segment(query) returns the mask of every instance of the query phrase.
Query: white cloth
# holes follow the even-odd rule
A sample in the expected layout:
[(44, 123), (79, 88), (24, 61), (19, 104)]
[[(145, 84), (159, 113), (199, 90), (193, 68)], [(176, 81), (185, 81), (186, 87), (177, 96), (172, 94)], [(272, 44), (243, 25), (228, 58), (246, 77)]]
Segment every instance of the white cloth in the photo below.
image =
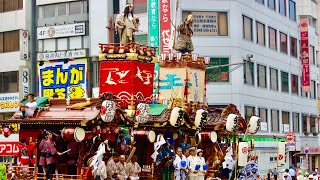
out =
[(180, 169), (182, 168), (181, 165), (181, 161), (185, 161), (187, 165), (185, 168), (188, 168), (187, 158), (183, 155), (181, 157), (177, 155), (175, 155), (175, 158), (173, 163), (174, 169), (174, 180), (186, 180), (187, 178), (187, 176), (188, 170), (184, 171)]
[(111, 180), (113, 175), (115, 174), (113, 173), (118, 173), (116, 164), (113, 159), (110, 159), (107, 164), (106, 169), (107, 167), (107, 172), (108, 176), (107, 179)]
[(105, 180), (107, 177), (107, 169), (104, 161), (103, 161), (101, 162), (100, 162), (96, 171), (96, 176), (100, 176), (100, 178), (101, 180)]
[(200, 172), (198, 172), (198, 178), (196, 179), (200, 180), (204, 180), (205, 178), (205, 170), (204, 172), (203, 167), (206, 163), (204, 157), (197, 157), (198, 163), (196, 163), (200, 165)]
[(37, 107), (37, 103), (35, 101), (31, 103), (31, 102), (26, 103), (25, 105), (29, 107), (25, 109), (26, 116), (31, 117), (33, 116), (35, 111)]
[(135, 163), (129, 162), (126, 167), (126, 171), (127, 175), (132, 179), (130, 180), (138, 178), (139, 179), (138, 175), (140, 174), (141, 170), (141, 169), (140, 165), (136, 162)]
[(289, 170), (289, 175), (291, 176), (295, 176), (296, 174), (295, 170), (291, 168)]
[(117, 162), (119, 163), (116, 163), (118, 174), (118, 178), (121, 180), (126, 180), (128, 177), (126, 171), (126, 163), (125, 161), (123, 165), (121, 162)]
[(196, 172), (195, 168), (197, 164), (198, 166), (198, 162), (199, 162), (197, 157), (191, 155), (187, 158), (189, 162), (189, 165), (190, 171), (188, 175), (190, 180), (191, 178), (192, 180), (197, 178), (198, 174), (197, 175), (198, 171), (196, 173), (195, 170)]

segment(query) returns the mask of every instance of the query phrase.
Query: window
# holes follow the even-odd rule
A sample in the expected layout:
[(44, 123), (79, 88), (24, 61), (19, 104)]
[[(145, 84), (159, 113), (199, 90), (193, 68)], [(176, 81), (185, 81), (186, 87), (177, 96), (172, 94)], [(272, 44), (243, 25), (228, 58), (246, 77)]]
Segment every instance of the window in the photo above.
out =
[(244, 65), (244, 82), (245, 84), (254, 85), (254, 64), (255, 63), (251, 62)]
[(18, 30), (16, 31), (0, 32), (0, 53), (4, 53), (8, 52), (19, 51), (19, 32)]
[(316, 99), (316, 82), (312, 80), (311, 79), (310, 86), (310, 98), (315, 99)]
[(274, 132), (279, 132), (279, 111), (275, 110), (271, 110), (271, 128), (273, 129), (270, 129)]
[(296, 4), (293, 0), (289, 0), (289, 18), (292, 20), (296, 21)]
[(278, 70), (271, 68), (270, 69), (270, 89), (274, 90), (278, 90)]
[(308, 124), (307, 121), (308, 121), (308, 119), (310, 124), (310, 120), (308, 116), (308, 115), (303, 114), (302, 117), (303, 133), (310, 133), (307, 131), (310, 131), (307, 124)]
[(309, 49), (309, 54), (310, 64), (316, 65), (314, 64), (316, 64), (315, 57), (315, 50), (314, 46), (310, 46)]
[(296, 57), (297, 57), (297, 39), (293, 37), (290, 37), (290, 50), (291, 56)]
[(300, 124), (299, 121), (299, 113), (292, 113), (292, 117), (293, 127), (293, 132), (299, 133), (300, 128), (299, 125)]
[[(259, 114), (261, 125), (261, 129), (259, 130), (264, 131), (268, 131), (267, 121), (268, 119), (267, 120), (268, 116), (268, 110), (263, 108), (259, 108)], [(266, 125), (266, 126), (262, 124), (265, 123)]]
[[(206, 78), (207, 82), (229, 82), (229, 66), (223, 66), (225, 67), (220, 67), (206, 70)], [(211, 58), (210, 60), (210, 64), (208, 65), (215, 66), (220, 65), (224, 65), (229, 64), (229, 59), (227, 58)]]
[(245, 106), (245, 118), (246, 122), (249, 122), (250, 118), (255, 115), (255, 107), (247, 106)]
[(148, 3), (147, 0), (137, 0), (139, 1), (135, 1), (134, 4), (134, 9), (133, 7), (134, 14), (142, 13), (146, 13), (147, 11), (147, 7)]
[(286, 1), (288, 0), (279, 0), (279, 13), (285, 16), (286, 16)]
[(281, 33), (280, 31), (280, 51), (287, 54), (288, 52), (287, 37), (288, 36), (284, 33)]
[(55, 17), (55, 13), (56, 5), (54, 4), (50, 4), (52, 5), (45, 5), (44, 8), (44, 18), (48, 18)]
[[(188, 15), (192, 14), (193, 16), (193, 36), (228, 36), (228, 13), (226, 12), (205, 11), (204, 11), (183, 11), (182, 14), (182, 19), (186, 19)], [(209, 22), (205, 22), (206, 26), (204, 26), (203, 22), (207, 20), (206, 16), (209, 17)], [(137, 8), (136, 5), (136, 0), (135, 3), (134, 9)]]
[(283, 132), (289, 132), (290, 131), (289, 124), (290, 126), (289, 119), (289, 112), (282, 111), (282, 120), (283, 128)]
[(286, 72), (281, 71), (281, 92), (289, 92), (289, 84), (288, 73)]
[(67, 11), (66, 5), (68, 4), (64, 3), (60, 3), (62, 4), (58, 4), (58, 16), (63, 16), (67, 14), (67, 12), (66, 9)]
[(23, 0), (0, 0), (0, 13), (2, 12), (6, 12), (19, 10), (23, 9)]
[(300, 80), (301, 80), (301, 84), (300, 82), (301, 86), (300, 85), (301, 92), (301, 96), (304, 97), (308, 97), (308, 92), (303, 92), (302, 89), (302, 76)]
[(253, 41), (252, 30), (252, 19), (248, 17), (244, 16), (243, 17), (243, 38), (250, 41)]
[(257, 38), (257, 43), (261, 45), (265, 46), (265, 25), (259, 22), (256, 22)]
[(267, 87), (266, 78), (266, 66), (265, 66), (258, 64), (257, 66), (258, 82), (258, 87), (262, 87), (265, 88)]
[(75, 2), (71, 2), (69, 5), (69, 15), (81, 14), (81, 1), (77, 1)]
[(256, 0), (256, 2), (258, 2), (262, 4), (264, 4), (264, 0)]
[[(316, 117), (311, 115), (310, 120), (310, 126), (311, 130), (310, 128), (311, 132), (312, 133), (316, 133), (316, 127), (315, 126), (316, 124), (315, 120), (316, 122)], [(318, 121), (317, 124), (318, 126)]]
[(271, 9), (276, 10), (275, 1), (276, 0), (268, 0), (268, 7)]
[(298, 95), (298, 76), (293, 74), (291, 74), (291, 84), (292, 88), (291, 86), (292, 94), (294, 94)]
[(9, 72), (1, 72), (0, 75), (0, 93), (9, 93), (18, 92), (19, 90), (18, 75), (18, 71), (11, 71)]
[(269, 48), (277, 50), (277, 31), (274, 29), (270, 27), (269, 28)]

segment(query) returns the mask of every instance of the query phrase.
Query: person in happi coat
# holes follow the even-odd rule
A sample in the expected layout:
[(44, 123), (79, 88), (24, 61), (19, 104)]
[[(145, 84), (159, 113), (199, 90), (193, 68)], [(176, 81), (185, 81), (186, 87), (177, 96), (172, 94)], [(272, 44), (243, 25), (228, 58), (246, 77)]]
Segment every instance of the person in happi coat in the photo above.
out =
[(56, 153), (57, 155), (61, 155), (61, 153), (57, 151), (57, 150), (54, 143), (53, 139), (53, 135), (51, 131), (47, 131), (47, 139), (45, 143), (46, 143), (46, 147), (45, 151), (46, 157), (46, 166), (45, 170), (46, 172), (46, 176), (47, 180), (51, 179), (51, 175), (55, 173), (55, 161), (56, 163), (55, 157)]
[(173, 164), (174, 170), (174, 179), (177, 180), (187, 180), (188, 168), (187, 160), (185, 156), (182, 153), (182, 148), (178, 147), (176, 151), (176, 153)]
[(119, 162), (119, 156), (116, 152), (110, 160), (109, 158), (109, 161), (107, 163), (107, 173), (108, 175), (107, 180), (111, 180), (116, 178), (118, 173), (118, 172), (116, 164), (117, 163)]
[(198, 173), (198, 180), (204, 180), (205, 178), (206, 169), (205, 171), (204, 168), (205, 164), (206, 166), (205, 158), (203, 156), (203, 151), (202, 149), (198, 149), (197, 152), (197, 157), (198, 163), (196, 164), (200, 165), (200, 169)]
[(125, 155), (120, 155), (119, 160), (119, 161), (120, 162), (116, 163), (117, 169), (118, 173), (119, 171), (118, 176), (119, 180), (126, 180), (128, 177), (126, 171), (126, 167), (127, 165), (125, 161), (126, 160)]
[(46, 161), (46, 155), (45, 150), (46, 152), (46, 145), (47, 147), (46, 142), (47, 138), (46, 133), (44, 130), (40, 135), (38, 139), (40, 140), (39, 147), (38, 145), (39, 151), (39, 156), (40, 154), (39, 161), (38, 165), (42, 167), (38, 169), (40, 173), (45, 173)]
[(196, 167), (198, 164), (198, 158), (194, 155), (196, 154), (196, 150), (195, 147), (193, 147), (189, 148), (189, 150), (190, 156), (187, 158), (189, 162), (189, 172), (188, 174), (189, 180), (193, 180), (197, 179), (198, 175), (199, 169), (196, 169)]
[(99, 164), (95, 173), (95, 180), (103, 180), (107, 179), (107, 167), (106, 165), (108, 161), (108, 158), (105, 156), (104, 156), (102, 161)]
[(132, 161), (128, 163), (127, 166), (127, 173), (130, 179), (131, 180), (137, 180), (139, 179), (139, 175), (141, 172), (141, 168), (139, 164), (137, 162), (137, 156), (133, 156), (131, 160)]

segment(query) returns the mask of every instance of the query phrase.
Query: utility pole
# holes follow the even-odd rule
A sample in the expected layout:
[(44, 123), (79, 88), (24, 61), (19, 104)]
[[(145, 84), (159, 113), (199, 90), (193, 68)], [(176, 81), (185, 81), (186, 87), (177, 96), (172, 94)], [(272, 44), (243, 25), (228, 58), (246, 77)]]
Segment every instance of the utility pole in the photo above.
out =
[(37, 53), (36, 55), (37, 49), (37, 35), (36, 30), (37, 20), (36, 16), (37, 12), (36, 0), (26, 0), (27, 16), (27, 30), (28, 28), (30, 38), (29, 39), (29, 57), (28, 64), (30, 77), (30, 92), (33, 93), (37, 94), (38, 90), (37, 85), (38, 87), (37, 80)]

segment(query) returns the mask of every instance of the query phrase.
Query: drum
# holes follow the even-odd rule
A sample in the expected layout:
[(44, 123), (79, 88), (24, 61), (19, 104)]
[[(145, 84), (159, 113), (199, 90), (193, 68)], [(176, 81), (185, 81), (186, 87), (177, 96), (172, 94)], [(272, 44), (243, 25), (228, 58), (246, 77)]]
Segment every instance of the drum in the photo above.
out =
[(227, 118), (226, 126), (226, 130), (230, 132), (234, 132), (236, 129), (238, 122), (238, 115), (234, 114), (229, 114)]
[(217, 140), (217, 133), (214, 131), (211, 132), (205, 132), (197, 133), (195, 139), (196, 137), (196, 143), (199, 144), (202, 142), (212, 141), (210, 142), (215, 143)]
[(95, 137), (95, 133), (94, 133), (91, 131), (85, 131), (85, 138), (83, 139), (84, 141), (91, 140)]
[(206, 124), (208, 115), (208, 111), (207, 111), (203, 109), (198, 109), (200, 110), (197, 110), (195, 118), (195, 120), (194, 124), (196, 128), (201, 128)]
[(83, 128), (79, 127), (66, 127), (64, 128), (63, 128), (61, 132), (61, 136), (68, 142), (74, 142), (72, 141), (80, 142), (84, 140), (85, 138), (85, 132)]
[(143, 140), (147, 138), (148, 138), (149, 142), (153, 143), (154, 141), (155, 143), (156, 136), (155, 132), (151, 130), (150, 131), (142, 130), (135, 130), (134, 133), (134, 139), (135, 141), (139, 140)]

